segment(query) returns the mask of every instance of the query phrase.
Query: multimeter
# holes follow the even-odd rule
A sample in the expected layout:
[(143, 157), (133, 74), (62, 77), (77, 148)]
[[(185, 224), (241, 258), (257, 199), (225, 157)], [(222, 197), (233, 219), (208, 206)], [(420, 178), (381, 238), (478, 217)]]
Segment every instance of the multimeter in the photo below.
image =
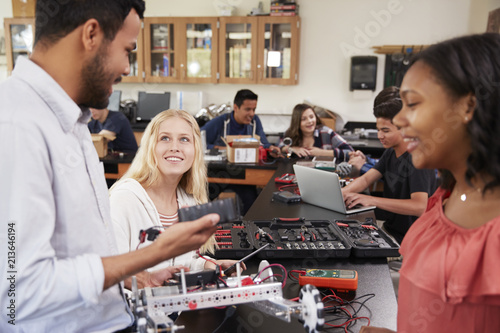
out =
[(305, 275), (299, 275), (299, 283), (301, 286), (309, 284), (322, 288), (330, 288), (335, 289), (339, 291), (356, 291), (358, 284), (358, 275), (357, 271), (353, 270), (333, 269), (307, 269)]

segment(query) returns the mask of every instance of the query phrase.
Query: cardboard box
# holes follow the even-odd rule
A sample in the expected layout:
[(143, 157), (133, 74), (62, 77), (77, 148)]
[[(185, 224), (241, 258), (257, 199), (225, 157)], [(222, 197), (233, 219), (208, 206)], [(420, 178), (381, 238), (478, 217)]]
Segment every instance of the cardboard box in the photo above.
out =
[(243, 139), (249, 139), (253, 136), (247, 135), (242, 135), (240, 136), (226, 136), (227, 148), (227, 158), (230, 163), (258, 163), (259, 157), (260, 137), (256, 135), (254, 137), (257, 141), (237, 141)]
[(36, 0), (12, 0), (12, 5), (13, 17), (16, 18), (26, 18), (26, 17), (30, 18), (35, 17), (35, 10)]
[(106, 156), (108, 152), (108, 140), (101, 134), (91, 134), (93, 143), (100, 159)]
[(336, 118), (337, 118), (336, 114), (329, 110), (323, 108), (317, 107), (315, 107), (315, 110), (324, 125), (334, 130), (336, 129)]

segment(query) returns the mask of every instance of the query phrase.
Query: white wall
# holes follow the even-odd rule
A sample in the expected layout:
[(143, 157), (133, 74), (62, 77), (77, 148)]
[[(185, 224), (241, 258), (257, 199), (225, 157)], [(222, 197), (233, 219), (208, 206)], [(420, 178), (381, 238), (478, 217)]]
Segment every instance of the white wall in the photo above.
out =
[(491, 11), (500, 8), (500, 0), (473, 0), (472, 2), (469, 20), (469, 33), (481, 33), (485, 31), (487, 26), (488, 14)]
[[(259, 95), (258, 112), (265, 113), (290, 113), (294, 105), (305, 99), (339, 113), (346, 120), (370, 121), (374, 119), (371, 112), (372, 100), (383, 85), (383, 56), (380, 56), (379, 65), (377, 91), (359, 95), (349, 91), (349, 76), (350, 54), (342, 50), (342, 46), (349, 45), (357, 49), (356, 54), (361, 55), (373, 54), (371, 46), (389, 44), (429, 44), (451, 37), (467, 33), (468, 29), (471, 0), (355, 0), (298, 0), (302, 22), (300, 60), (299, 84), (295, 86), (239, 85), (218, 84), (214, 85), (191, 85), (171, 84), (155, 85), (155, 89), (162, 89), (174, 92), (181, 90), (203, 90), (206, 94), (207, 103), (221, 103), (231, 101), (236, 91), (244, 87), (251, 89)], [(183, 1), (147, 0), (146, 16), (204, 16), (218, 15), (214, 4), (219, 1), (194, 0)], [(143, 84), (120, 84), (118, 88), (124, 91), (125, 96), (135, 97), (138, 90), (145, 89)], [(229, 2), (239, 4), (238, 15), (244, 15), (250, 11), (252, 7), (257, 7), (258, 1), (233, 1)], [(264, 9), (268, 10), (269, 1), (264, 1)]]
[[(345, 120), (372, 121), (371, 105), (374, 97), (383, 88), (383, 56), (379, 56), (379, 63), (377, 91), (360, 94), (349, 92), (349, 75), (350, 55), (342, 51), (342, 46), (348, 45), (357, 49), (356, 55), (373, 55), (371, 46), (389, 44), (429, 44), (448, 38), (473, 32), (485, 32), (488, 12), (500, 6), (500, 0), (296, 0), (300, 5), (300, 14), (302, 21), (300, 59), (299, 85), (293, 86), (206, 84), (141, 84), (121, 83), (115, 88), (123, 91), (123, 98), (137, 98), (137, 92), (141, 90), (164, 90), (172, 92), (173, 100), (171, 105), (175, 106), (175, 92), (180, 91), (203, 91), (207, 103), (218, 103), (231, 102), (237, 89), (248, 88), (259, 94), (258, 113), (270, 113), (289, 114), (295, 104), (307, 100), (313, 103), (330, 109), (340, 114)], [(217, 4), (232, 4), (237, 6), (236, 15), (245, 16), (254, 7), (258, 6), (259, 0), (146, 0), (146, 16), (219, 16)], [(9, 0), (0, 0), (0, 16), (8, 17), (11, 12), (11, 4)], [(264, 10), (269, 11), (269, 0), (263, 0)], [(270, 124), (266, 128), (273, 128), (288, 125)]]

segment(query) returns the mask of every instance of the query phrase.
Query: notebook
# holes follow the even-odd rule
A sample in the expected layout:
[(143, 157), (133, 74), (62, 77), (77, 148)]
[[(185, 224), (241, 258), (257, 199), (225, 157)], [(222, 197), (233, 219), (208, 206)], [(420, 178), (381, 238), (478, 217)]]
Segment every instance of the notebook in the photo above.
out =
[(347, 210), (344, 201), (338, 176), (336, 173), (298, 165), (293, 165), (294, 171), (302, 200), (307, 203), (329, 209), (344, 214), (352, 214), (377, 208), (374, 206), (363, 206), (359, 205)]

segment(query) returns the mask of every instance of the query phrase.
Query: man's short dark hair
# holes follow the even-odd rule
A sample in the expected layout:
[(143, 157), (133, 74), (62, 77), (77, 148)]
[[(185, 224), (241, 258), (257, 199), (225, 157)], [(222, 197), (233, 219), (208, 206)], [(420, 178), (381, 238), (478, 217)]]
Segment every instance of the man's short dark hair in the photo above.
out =
[(35, 45), (39, 42), (48, 46), (53, 44), (73, 31), (88, 20), (93, 18), (98, 21), (104, 33), (105, 38), (110, 41), (114, 39), (117, 33), (121, 28), (125, 19), (133, 8), (142, 19), (146, 3), (142, 0), (37, 0), (36, 6), (35, 37)]
[(244, 100), (257, 100), (258, 98), (258, 96), (250, 90), (246, 89), (243, 89), (238, 91), (234, 99), (234, 104), (235, 104), (239, 107), (243, 104)]
[(399, 93), (399, 88), (394, 86), (390, 86), (382, 90), (376, 97), (374, 101), (374, 106), (373, 111), (375, 118), (383, 118), (391, 120), (391, 121), (402, 108), (402, 102)]

